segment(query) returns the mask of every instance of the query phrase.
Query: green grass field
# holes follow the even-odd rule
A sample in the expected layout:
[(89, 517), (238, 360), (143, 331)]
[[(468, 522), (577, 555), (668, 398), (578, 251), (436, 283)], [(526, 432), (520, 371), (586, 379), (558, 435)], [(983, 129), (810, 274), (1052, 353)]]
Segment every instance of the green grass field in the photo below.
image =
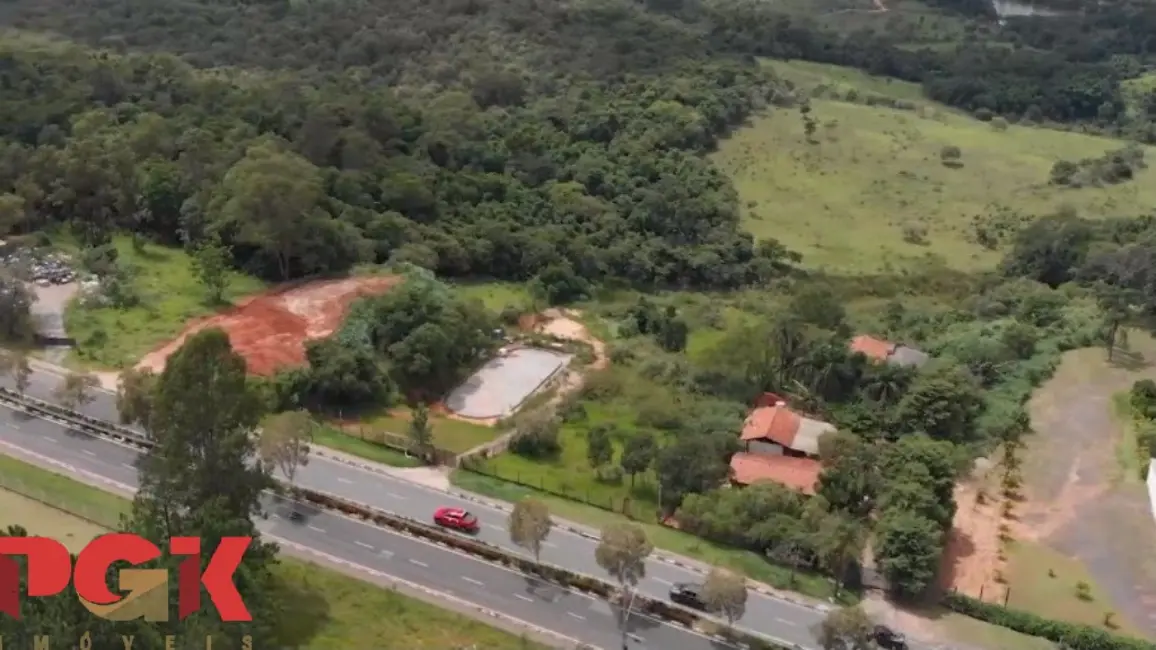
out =
[[(127, 237), (119, 237), (115, 240), (120, 263), (136, 269), (135, 285), (140, 295), (139, 305), (126, 309), (108, 307), (84, 308), (77, 299), (67, 309), (65, 319), (66, 330), (77, 340), (76, 357), (83, 364), (107, 368), (123, 368), (136, 364), (144, 354), (175, 337), (191, 319), (214, 312), (221, 307), (207, 304), (205, 291), (191, 273), (188, 256), (180, 250), (148, 244), (140, 251), (135, 250)], [(255, 278), (232, 272), (225, 300), (230, 301), (261, 291), (265, 285)]]
[[(1012, 542), (1008, 555), (1008, 567), (1006, 576), (1009, 589), (1007, 603), (1009, 607), (1035, 613), (1051, 619), (1085, 624), (1103, 629), (1106, 612), (1115, 612), (1114, 621), (1119, 626), (1118, 633), (1143, 637), (1142, 633), (1123, 617), (1081, 562), (1068, 557), (1044, 545), (1024, 542)], [(1088, 600), (1077, 597), (1077, 585), (1081, 582), (1088, 584)]]
[[(275, 572), (284, 593), (284, 625), (281, 633), (300, 650), (328, 650), (334, 648), (376, 648), (382, 650), (445, 650), (449, 648), (475, 648), (479, 650), (546, 650), (543, 646), (435, 606), (310, 563), (283, 556)], [(35, 496), (37, 501), (6, 491), (0, 491), (0, 527), (18, 523), (36, 534), (52, 536), (78, 546), (111, 527), (128, 508), (127, 500), (5, 456), (0, 456), (0, 487)], [(106, 527), (66, 513), (70, 511), (102, 523)]]
[[(930, 258), (964, 271), (990, 267), (999, 257), (998, 252), (977, 244), (977, 223), (992, 232), (1010, 234), (1034, 217), (1068, 206), (1087, 217), (1139, 214), (1156, 202), (1156, 168), (1144, 169), (1134, 181), (1109, 188), (1060, 189), (1047, 184), (1051, 166), (1060, 159), (1078, 161), (1124, 146), (1123, 142), (1093, 136), (1013, 125), (1001, 133), (989, 125), (920, 99), (917, 86), (876, 78), (841, 68), (812, 64), (773, 62), (766, 65), (804, 90), (825, 86), (845, 97), (847, 90), (905, 100), (917, 110), (904, 110), (826, 99), (811, 99), (812, 115), (818, 125), (811, 144), (805, 141), (802, 116), (797, 109), (774, 108), (722, 143), (713, 159), (736, 183), (746, 227), (758, 237), (773, 237), (803, 254), (808, 267), (849, 273), (900, 270)], [(960, 147), (962, 167), (954, 169), (942, 165), (939, 153), (946, 146)], [(905, 242), (905, 233), (922, 233), (923, 243)]]

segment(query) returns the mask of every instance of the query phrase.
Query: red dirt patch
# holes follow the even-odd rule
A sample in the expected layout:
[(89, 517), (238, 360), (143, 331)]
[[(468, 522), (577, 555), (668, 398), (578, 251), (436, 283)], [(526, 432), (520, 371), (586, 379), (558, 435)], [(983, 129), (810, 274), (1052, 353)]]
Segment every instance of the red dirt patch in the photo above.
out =
[(268, 376), (283, 368), (303, 365), (305, 361), (304, 343), (308, 340), (328, 336), (339, 327), (353, 301), (359, 297), (383, 294), (401, 281), (395, 276), (369, 276), (289, 285), (242, 300), (239, 304), (221, 313), (191, 322), (177, 338), (145, 356), (136, 367), (161, 372), (166, 360), (190, 335), (209, 327), (218, 327), (226, 332), (234, 349), (246, 360), (249, 374)]
[(1000, 558), (1001, 543), (999, 529), (1001, 520), (1000, 507), (1002, 496), (989, 490), (985, 491), (985, 501), (981, 503), (978, 495), (985, 482), (981, 479), (958, 484), (955, 490), (957, 509), (952, 528), (949, 532), (941, 574), (941, 587), (954, 589), (969, 596), (995, 602), (1002, 598), (1006, 588), (997, 581), (997, 573), (1003, 570), (1003, 563)]

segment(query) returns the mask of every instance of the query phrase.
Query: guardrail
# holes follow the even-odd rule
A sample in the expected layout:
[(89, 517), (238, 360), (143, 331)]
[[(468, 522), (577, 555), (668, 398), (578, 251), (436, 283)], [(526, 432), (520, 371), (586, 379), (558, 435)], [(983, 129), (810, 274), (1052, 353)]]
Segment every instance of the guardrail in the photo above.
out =
[[(613, 600), (619, 591), (614, 585), (596, 577), (575, 572), (555, 565), (540, 563), (497, 546), (442, 529), (395, 513), (375, 508), (335, 495), (300, 487), (279, 480), (283, 493), (300, 502), (312, 505), (320, 509), (349, 516), (460, 551), (490, 563), (512, 568), (609, 601)], [(61, 420), (89, 435), (114, 440), (147, 450), (156, 445), (146, 435), (123, 426), (87, 416), (62, 406), (19, 394), (0, 386), (0, 403), (42, 418)], [(720, 620), (676, 604), (635, 594), (636, 611), (661, 620), (698, 630), (705, 623), (725, 632), (724, 639), (748, 650), (798, 650), (798, 646), (725, 626)]]

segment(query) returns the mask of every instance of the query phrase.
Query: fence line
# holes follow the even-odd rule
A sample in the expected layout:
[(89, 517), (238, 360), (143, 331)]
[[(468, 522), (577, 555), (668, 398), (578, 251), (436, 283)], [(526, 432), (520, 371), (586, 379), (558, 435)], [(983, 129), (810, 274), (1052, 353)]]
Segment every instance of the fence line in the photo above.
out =
[[(381, 430), (368, 429), (360, 424), (355, 426), (344, 425), (333, 429), (338, 432), (374, 444), (415, 457), (420, 456), (414, 449), (412, 442), (404, 436)], [(452, 464), (458, 455), (453, 452), (445, 449), (434, 447), (432, 451), (434, 464)]]
[(546, 486), (545, 482), (540, 476), (536, 482), (518, 473), (509, 475), (477, 463), (462, 464), (460, 469), (504, 482), (539, 491), (560, 498), (591, 506), (605, 511), (624, 515), (632, 519), (649, 523), (659, 523), (660, 519), (655, 509), (647, 504), (640, 504), (627, 495), (618, 499), (614, 497), (603, 498), (592, 496), (589, 491), (562, 491)]

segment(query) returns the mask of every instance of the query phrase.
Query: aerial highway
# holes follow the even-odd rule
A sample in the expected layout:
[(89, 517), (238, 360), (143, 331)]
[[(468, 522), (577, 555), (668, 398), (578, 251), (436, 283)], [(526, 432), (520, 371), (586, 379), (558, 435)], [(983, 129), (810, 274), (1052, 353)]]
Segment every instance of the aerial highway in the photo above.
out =
[[(469, 501), (444, 492), (412, 483), (387, 473), (358, 467), (317, 455), (295, 473), (294, 484), (336, 495), (423, 521), (431, 521), (434, 510), (440, 506), (460, 506), (475, 513), (483, 524), (478, 539), (522, 553), (508, 538), (505, 512), (481, 503)], [(0, 409), (0, 440), (123, 484), (136, 485), (135, 451), (112, 442), (69, 431), (48, 421), (27, 419), (7, 409)], [(817, 647), (810, 628), (822, 619), (825, 612), (775, 597), (750, 591), (745, 614), (737, 626), (806, 648)], [(542, 550), (542, 560), (576, 571), (607, 578), (594, 559), (595, 540), (556, 526)], [(653, 559), (648, 563), (646, 578), (637, 585), (642, 594), (666, 599), (670, 586), (677, 582), (700, 582), (704, 576), (693, 570)], [(118, 421), (114, 396), (98, 390), (93, 401), (79, 409), (91, 416), (114, 422)], [(27, 392), (31, 396), (51, 401), (60, 377), (48, 372), (35, 372)], [(301, 534), (319, 543), (342, 545), (333, 534), (323, 535), (307, 527)], [(441, 557), (430, 561), (431, 572), (447, 571)], [(430, 547), (426, 556), (447, 553), (439, 547)], [(3, 378), (0, 384), (12, 388), (11, 379)], [(385, 532), (378, 532), (387, 540), (398, 537)]]
[[(618, 650), (623, 642), (618, 609), (605, 601), (575, 592), (422, 540), (270, 495), (264, 504), (268, 517), (256, 523), (263, 533), (332, 560), (340, 561), (355, 572), (374, 573), (415, 584), (531, 625), (605, 650)], [(119, 492), (136, 489), (135, 451), (63, 429), (55, 423), (19, 415), (0, 407), (0, 427), (6, 434), (0, 442), (0, 452), (77, 476), (99, 478)], [(631, 650), (725, 650), (731, 646), (689, 630), (633, 613), (627, 619), (628, 644)]]

